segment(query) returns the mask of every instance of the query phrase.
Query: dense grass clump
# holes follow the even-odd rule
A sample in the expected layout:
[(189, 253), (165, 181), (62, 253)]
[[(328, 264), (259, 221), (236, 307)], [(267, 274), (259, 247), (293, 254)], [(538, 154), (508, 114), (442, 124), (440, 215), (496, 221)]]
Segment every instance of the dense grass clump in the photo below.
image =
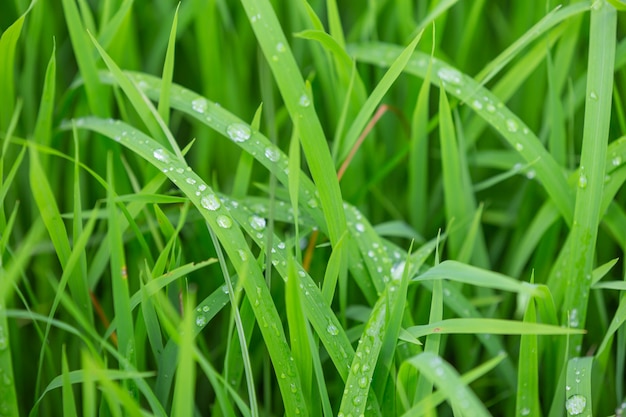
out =
[(626, 308), (624, 254), (626, 247), (626, 113), (623, 106), (626, 77), (625, 4), (620, 0), (579, 1), (559, 6), (548, 2), (301, 0), (75, 1), (4, 1), (0, 21), (0, 416), (202, 416), (604, 416), (625, 414)]

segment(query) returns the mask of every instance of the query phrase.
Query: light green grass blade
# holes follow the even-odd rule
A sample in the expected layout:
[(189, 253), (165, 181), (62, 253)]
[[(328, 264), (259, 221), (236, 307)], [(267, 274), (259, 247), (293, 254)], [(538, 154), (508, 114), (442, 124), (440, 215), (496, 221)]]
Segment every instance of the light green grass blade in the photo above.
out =
[(439, 279), (447, 279), (476, 286), (501, 290), (506, 291), (517, 292), (532, 295), (536, 293), (536, 286), (513, 279), (502, 274), (490, 271), (453, 261), (444, 261), (413, 279), (419, 282), (428, 280)]
[(45, 146), (50, 146), (55, 96), (56, 68), (56, 44), (54, 44), (52, 53), (46, 70), (42, 95), (41, 97), (39, 110), (33, 134), (35, 141)]
[(420, 31), (392, 64), (365, 102), (342, 141), (339, 147), (338, 161), (343, 161), (356, 143), (380, 102), (384, 96), (404, 69), (421, 38), (423, 31)]
[[(240, 346), (241, 357), (245, 373), (251, 412), (253, 417), (258, 417), (259, 414), (253, 373), (244, 326), (244, 322), (238, 308), (238, 294), (240, 290), (241, 281), (238, 286), (234, 286), (228, 270), (228, 266), (218, 239), (214, 231), (209, 228), (213, 244), (216, 250), (224, 278), (225, 284), (232, 310), (232, 319), (235, 325)], [(251, 331), (252, 323), (252, 316), (248, 321), (246, 316), (245, 323), (250, 323), (249, 327)], [(245, 277), (247, 272), (244, 265), (241, 276)], [(253, 316), (252, 312), (248, 315)]]
[(181, 321), (176, 377), (173, 397), (172, 416), (179, 417), (190, 416), (194, 414), (196, 375), (195, 364), (193, 352), (195, 344), (193, 330), (195, 323), (195, 316), (193, 308), (195, 304), (194, 295), (188, 293), (186, 303), (184, 315)]
[(312, 382), (312, 353), (309, 348), (308, 325), (306, 321), (300, 297), (300, 282), (295, 261), (290, 257), (288, 263), (288, 275), (285, 293), (285, 306), (289, 328), (290, 344), (294, 360), (299, 370), (302, 380), (302, 386), (305, 400), (308, 404), (309, 410), (312, 410), (312, 400), (311, 396)]
[(107, 105), (109, 95), (107, 90), (101, 84), (98, 79), (97, 68), (92, 46), (90, 44), (81, 20), (78, 9), (74, 0), (62, 0), (62, 4), (66, 22), (72, 45), (74, 54), (76, 58), (81, 77), (83, 79), (88, 102), (91, 110), (94, 114), (102, 117), (106, 117), (110, 114)]
[(25, 12), (3, 32), (0, 38), (0, 61), (3, 65), (0, 65), (0, 94), (3, 98), (3, 111), (0, 112), (0, 132), (6, 131), (14, 111), (15, 103), (15, 56), (17, 43), (19, 39), (26, 16), (30, 11), (34, 3), (34, 0)]
[[(600, 216), (600, 209), (604, 184), (611, 105), (615, 50), (616, 10), (603, 1), (595, 2), (591, 13), (590, 46), (582, 149), (574, 218), (570, 239), (571, 244), (569, 261), (563, 274), (567, 282), (564, 303), (562, 310), (565, 322), (573, 314), (579, 318), (575, 321), (569, 320), (569, 326), (584, 328), (586, 319), (588, 297)], [(583, 337), (573, 337), (570, 343), (569, 357), (579, 354)]]
[(524, 334), (565, 335), (584, 334), (586, 331), (579, 329), (570, 329), (557, 326), (497, 319), (471, 319), (460, 318), (456, 319), (448, 319), (435, 323), (411, 327), (406, 330), (417, 338), (435, 333), (446, 334), (474, 334), (478, 333), (485, 334)]
[(471, 185), (471, 179), (463, 156), (460, 152), (449, 103), (442, 83), (440, 83), (439, 112), (440, 119), (439, 128), (442, 159), (442, 171), (446, 216), (448, 223), (453, 221), (460, 225), (449, 232), (449, 244), (450, 258), (458, 261), (462, 245), (466, 241), (469, 228), (468, 217), (473, 216), (476, 209), (476, 204)]
[(62, 351), (62, 378), (63, 384), (62, 388), (63, 394), (63, 416), (73, 417), (77, 416), (77, 413), (74, 395), (70, 378), (65, 345), (64, 344)]
[(333, 244), (337, 242), (346, 228), (341, 195), (336, 174), (330, 167), (334, 165), (325, 140), (325, 136), (318, 118), (311, 98), (305, 88), (304, 82), (275, 14), (268, 0), (241, 0), (254, 30), (262, 50), (273, 73), (286, 106), (292, 120), (297, 121), (302, 147), (314, 181), (318, 188), (320, 199), (327, 225), (330, 239)]
[[(45, 224), (57, 254), (57, 256), (62, 266), (66, 265), (70, 256), (71, 252), (67, 231), (64, 223), (61, 217), (56, 200), (46, 174), (40, 161), (38, 151), (31, 146), (29, 149), (29, 178), (32, 192), (40, 214)], [(76, 297), (80, 297), (79, 293)]]
[(409, 363), (419, 370), (422, 375), (431, 380), (454, 409), (461, 413), (457, 415), (467, 416), (471, 415), (476, 417), (491, 416), (483, 404), (462, 380), (454, 368), (448, 363), (435, 354), (428, 352), (424, 352), (408, 360)]
[(411, 138), (409, 155), (408, 178), (408, 190), (407, 207), (410, 214), (411, 225), (420, 233), (424, 233), (424, 229), (427, 221), (428, 209), (428, 149), (428, 124), (430, 93), (430, 79), (431, 73), (429, 69), (426, 74), (418, 95), (416, 104), (412, 115), (411, 124)]
[(117, 330), (118, 350), (120, 354), (132, 363), (134, 363), (133, 354), (135, 345), (133, 323), (134, 322), (130, 305), (130, 300), (127, 267), (125, 257), (123, 240), (119, 225), (119, 214), (117, 206), (114, 200), (115, 194), (113, 187), (115, 183), (115, 175), (113, 169), (112, 155), (110, 153), (107, 159), (107, 180), (110, 186), (107, 190), (107, 209), (109, 233), (109, 244), (111, 249), (110, 264), (111, 281), (113, 296), (113, 305), (116, 319), (118, 323)]
[(565, 408), (567, 412), (567, 416), (578, 416), (586, 412), (593, 416), (592, 405), (592, 390), (591, 383), (592, 369), (594, 357), (584, 357), (582, 358), (573, 358), (568, 361), (567, 369), (566, 384), (565, 388), (566, 394)]
[[(516, 416), (540, 415), (539, 388), (539, 369), (538, 365), (539, 359), (538, 343), (536, 334), (526, 334), (521, 336), (520, 345), (520, 350), (518, 362), (518, 380), (517, 384), (518, 388), (516, 400)], [(534, 299), (530, 298), (524, 316), (524, 323), (536, 323), (536, 319), (537, 321)]]
[(178, 14), (180, 6), (180, 2), (176, 8), (170, 33), (165, 60), (163, 68), (162, 81), (162, 88), (158, 103), (158, 112), (166, 125), (169, 125), (170, 101), (170, 89), (172, 81), (174, 69), (175, 46), (178, 20)]

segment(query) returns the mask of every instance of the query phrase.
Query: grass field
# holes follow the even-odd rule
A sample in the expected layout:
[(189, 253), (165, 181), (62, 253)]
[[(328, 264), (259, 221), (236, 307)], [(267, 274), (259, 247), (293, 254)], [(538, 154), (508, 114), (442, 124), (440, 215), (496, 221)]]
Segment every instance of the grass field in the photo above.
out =
[(623, 0), (572, 1), (354, 0), (190, 0), (176, 1), (118, 0), (1, 0), (0, 19), (0, 416), (21, 416), (582, 416), (626, 416), (626, 270), (623, 260), (626, 247), (626, 67), (626, 5)]

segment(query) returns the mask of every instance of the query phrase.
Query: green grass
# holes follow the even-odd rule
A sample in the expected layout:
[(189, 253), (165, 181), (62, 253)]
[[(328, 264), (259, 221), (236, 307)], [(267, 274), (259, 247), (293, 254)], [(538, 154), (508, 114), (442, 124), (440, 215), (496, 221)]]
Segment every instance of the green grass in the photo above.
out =
[(623, 1), (595, 0), (558, 5), (548, 2), (272, 0), (156, 2), (122, 0), (41, 2), (7, 0), (0, 21), (0, 416), (388, 416), (611, 416), (625, 413), (626, 308), (624, 254), (626, 247), (626, 115), (623, 111), (626, 53)]

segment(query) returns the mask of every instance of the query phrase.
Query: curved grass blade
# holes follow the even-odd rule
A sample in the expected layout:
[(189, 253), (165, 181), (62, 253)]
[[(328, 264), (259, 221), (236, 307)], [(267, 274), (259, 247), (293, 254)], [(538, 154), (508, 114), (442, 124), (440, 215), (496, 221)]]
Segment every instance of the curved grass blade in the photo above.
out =
[(471, 416), (482, 417), (488, 417), (490, 415), (483, 404), (469, 388), (452, 366), (433, 353), (428, 352), (424, 352), (406, 361), (419, 370), (420, 374), (434, 382), (434, 384), (445, 397), (455, 411), (455, 415), (459, 415), (463, 416), (468, 415), (471, 409)]
[[(233, 224), (233, 219), (211, 188), (187, 166), (186, 162), (178, 159), (172, 154), (161, 147), (158, 143), (139, 131), (121, 122), (87, 117), (77, 124), (82, 128), (87, 128), (114, 139), (119, 138), (120, 143), (127, 147), (160, 170), (181, 189), (196, 207), (218, 237), (232, 263), (239, 274), (244, 274), (248, 277), (243, 283), (246, 294), (250, 300), (273, 364), (287, 413), (306, 413), (306, 406), (303, 398), (301, 385), (297, 369), (291, 360), (291, 356), (282, 325), (264, 278), (249, 249), (240, 228)], [(251, 133), (246, 126), (235, 126), (237, 132), (230, 131), (235, 137), (248, 139)], [(286, 378), (280, 378), (284, 371)]]
[[(437, 59), (431, 59), (429, 55), (415, 51), (404, 72), (424, 78), (429, 67), (429, 61), (432, 66), (433, 76), (430, 81), (437, 86), (441, 81), (446, 92), (469, 104), (472, 109), (502, 135), (505, 140), (524, 158), (527, 163), (534, 163), (537, 178), (542, 184), (566, 221), (570, 224), (573, 218), (573, 195), (568, 186), (564, 175), (560, 174), (562, 170), (540, 141), (522, 121), (519, 117), (507, 108), (495, 95), (485, 88), (481, 87), (474, 79)], [(355, 44), (349, 49), (358, 61), (387, 66), (399, 55), (401, 49), (393, 45), (378, 43)]]
[(418, 282), (437, 279), (447, 279), (476, 286), (515, 292), (532, 295), (536, 294), (536, 286), (529, 284), (525, 282), (521, 282), (505, 275), (464, 264), (454, 261), (444, 261), (413, 279)]

